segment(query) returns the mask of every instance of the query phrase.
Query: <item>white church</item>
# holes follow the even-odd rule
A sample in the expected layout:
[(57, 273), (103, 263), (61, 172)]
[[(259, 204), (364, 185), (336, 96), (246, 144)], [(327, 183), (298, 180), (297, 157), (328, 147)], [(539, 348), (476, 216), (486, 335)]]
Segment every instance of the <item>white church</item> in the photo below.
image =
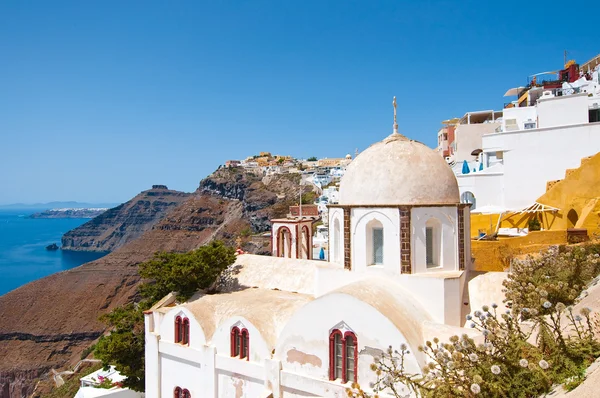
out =
[(240, 398), (345, 397), (347, 388), (357, 381), (366, 391), (377, 378), (369, 365), (391, 345), (396, 348), (403, 343), (411, 348), (407, 370), (419, 373), (427, 361), (417, 348), (427, 340), (468, 332), (461, 328), (470, 309), (466, 289), (466, 274), (470, 267), (470, 206), (460, 202), (457, 180), (444, 159), (431, 149), (398, 133), (394, 115), (394, 132), (362, 152), (349, 166), (340, 184), (339, 204), (329, 206), (330, 249), (329, 262), (309, 260), (311, 223), (304, 220), (278, 220), (273, 225), (273, 256), (240, 255), (221, 283), (217, 294), (197, 294), (186, 303), (176, 304), (173, 294), (166, 297), (145, 314), (146, 358), (146, 398)]

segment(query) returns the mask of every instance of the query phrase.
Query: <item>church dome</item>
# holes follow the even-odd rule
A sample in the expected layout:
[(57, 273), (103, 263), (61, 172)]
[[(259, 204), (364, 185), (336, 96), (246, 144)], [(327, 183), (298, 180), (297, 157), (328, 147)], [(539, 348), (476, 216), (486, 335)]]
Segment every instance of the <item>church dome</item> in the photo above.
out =
[(458, 185), (455, 175), (442, 157), (420, 142), (410, 140), (401, 134), (393, 133), (382, 141), (373, 144), (354, 159), (348, 166), (340, 184), (339, 205), (432, 205), (436, 204), (453, 205), (460, 203)]

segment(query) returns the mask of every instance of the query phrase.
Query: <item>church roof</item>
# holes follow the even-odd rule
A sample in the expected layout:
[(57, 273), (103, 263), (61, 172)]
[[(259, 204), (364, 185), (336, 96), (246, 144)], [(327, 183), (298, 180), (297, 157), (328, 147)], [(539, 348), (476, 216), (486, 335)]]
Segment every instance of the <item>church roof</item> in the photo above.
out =
[(371, 306), (384, 316), (389, 319), (406, 338), (413, 350), (424, 343), (427, 333), (425, 333), (426, 329), (433, 321), (429, 314), (413, 296), (396, 283), (380, 278), (370, 278), (346, 285), (328, 294), (345, 294), (353, 297)]
[(313, 299), (313, 297), (305, 294), (287, 292), (283, 291), (255, 288), (249, 288), (235, 292), (207, 295), (182, 305), (193, 313), (194, 317), (202, 328), (208, 342), (212, 340), (214, 332), (223, 322), (232, 317), (237, 316), (245, 318), (257, 328), (271, 349), (275, 348), (277, 337), (295, 311)]
[(314, 291), (316, 267), (323, 265), (322, 261), (285, 258), (247, 254), (238, 255), (236, 262), (226, 271), (224, 280), (219, 284), (218, 289), (225, 292), (230, 292), (246, 287), (256, 287), (266, 289), (276, 289), (291, 292), (295, 292), (312, 295)]
[(411, 140), (395, 132), (383, 140), (372, 145), (356, 157), (349, 165), (340, 183), (339, 205), (409, 205), (458, 204), (460, 201), (458, 185), (455, 175), (442, 157), (431, 149), (419, 142)]

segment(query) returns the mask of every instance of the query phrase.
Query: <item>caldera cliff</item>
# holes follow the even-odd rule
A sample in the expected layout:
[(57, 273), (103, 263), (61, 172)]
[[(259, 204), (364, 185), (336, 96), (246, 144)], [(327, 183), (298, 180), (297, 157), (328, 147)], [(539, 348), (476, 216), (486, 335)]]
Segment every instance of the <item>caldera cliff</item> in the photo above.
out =
[(190, 194), (169, 189), (163, 185), (154, 185), (152, 189), (144, 191), (125, 203), (106, 211), (80, 226), (66, 233), (62, 238), (62, 250), (111, 252), (138, 238), (145, 232), (149, 230), (157, 223), (170, 211), (189, 198)]
[[(38, 380), (47, 379), (51, 369), (64, 369), (74, 365), (80, 358), (81, 352), (105, 332), (105, 325), (98, 321), (98, 316), (117, 306), (134, 300), (139, 279), (136, 265), (149, 258), (157, 251), (186, 251), (199, 247), (216, 237), (231, 243), (241, 234), (269, 230), (269, 218), (284, 216), (288, 207), (298, 195), (299, 175), (278, 175), (264, 179), (237, 169), (220, 169), (200, 182), (199, 188), (179, 205), (170, 209), (160, 221), (140, 236), (99, 260), (30, 283), (0, 297), (0, 398), (19, 398), (31, 395)], [(254, 252), (267, 252), (269, 247), (248, 243), (244, 248)], [(143, 213), (146, 206), (140, 206)]]

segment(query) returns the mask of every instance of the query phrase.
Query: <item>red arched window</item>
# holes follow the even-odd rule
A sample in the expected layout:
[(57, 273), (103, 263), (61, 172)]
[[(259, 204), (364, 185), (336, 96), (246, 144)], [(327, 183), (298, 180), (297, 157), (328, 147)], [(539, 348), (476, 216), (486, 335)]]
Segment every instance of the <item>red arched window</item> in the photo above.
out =
[(180, 316), (177, 316), (175, 319), (175, 331), (174, 336), (175, 334), (174, 341), (175, 343), (179, 343), (180, 342), (182, 338), (181, 334), (182, 320)]
[(240, 358), (244, 358), (249, 361), (249, 333), (246, 329), (242, 329), (241, 333), (241, 353)]
[(331, 380), (341, 379), (343, 383), (350, 381), (357, 382), (357, 364), (358, 348), (357, 339), (354, 333), (347, 331), (342, 335), (341, 330), (333, 330), (330, 335), (330, 348), (329, 352), (330, 358), (330, 368), (329, 372)]
[(184, 389), (182, 393), (182, 398), (191, 398), (191, 393), (188, 391), (190, 390)]
[(182, 324), (183, 333), (182, 334), (182, 344), (187, 345), (189, 345), (189, 320), (188, 318), (184, 318)]
[(182, 395), (182, 389), (180, 387), (176, 387), (174, 391), (174, 398), (183, 398)]
[(241, 349), (241, 341), (240, 331), (238, 327), (233, 327), (231, 330), (231, 357), (235, 357), (239, 355), (240, 355)]

